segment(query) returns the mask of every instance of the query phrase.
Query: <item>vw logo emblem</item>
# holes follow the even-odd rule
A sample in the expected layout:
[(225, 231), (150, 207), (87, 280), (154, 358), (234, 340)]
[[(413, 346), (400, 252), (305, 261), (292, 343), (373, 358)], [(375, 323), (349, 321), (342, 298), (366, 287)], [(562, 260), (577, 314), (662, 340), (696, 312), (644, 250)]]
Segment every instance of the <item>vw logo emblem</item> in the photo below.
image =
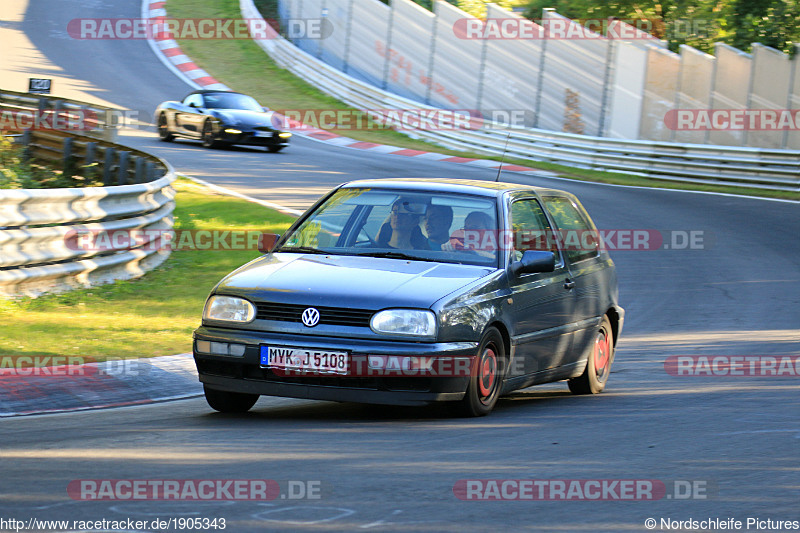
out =
[(320, 318), (320, 314), (318, 310), (314, 308), (308, 308), (303, 311), (301, 317), (302, 323), (308, 327), (312, 327), (316, 326), (319, 322)]

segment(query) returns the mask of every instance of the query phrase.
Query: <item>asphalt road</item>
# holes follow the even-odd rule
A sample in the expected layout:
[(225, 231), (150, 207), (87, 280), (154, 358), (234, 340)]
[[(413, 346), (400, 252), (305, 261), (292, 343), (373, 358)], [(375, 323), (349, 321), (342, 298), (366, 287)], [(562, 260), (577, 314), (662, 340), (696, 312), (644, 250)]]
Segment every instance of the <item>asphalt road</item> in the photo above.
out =
[[(665, 372), (664, 361), (669, 355), (800, 355), (800, 227), (797, 204), (723, 196), (616, 187), (507, 174), (504, 179), (566, 189), (578, 195), (601, 229), (658, 229), (672, 245), (677, 232), (702, 232), (702, 248), (612, 252), (620, 278), (620, 301), (628, 313), (608, 390), (596, 397), (571, 397), (563, 383), (528, 389), (501, 400), (492, 416), (480, 419), (450, 419), (442, 409), (409, 409), (264, 398), (245, 416), (215, 414), (199, 399), (122, 409), (1, 420), (0, 463), (0, 518), (78, 520), (225, 517), (228, 531), (349, 530), (451, 531), (516, 530), (549, 531), (645, 531), (645, 518), (800, 520), (797, 504), (800, 494), (800, 382), (798, 377), (674, 377)], [(444, 176), (492, 179), (481, 169), (396, 156), (367, 154), (298, 138), (280, 155), (247, 149), (209, 151), (192, 142), (158, 143), (152, 130), (128, 132), (122, 140), (167, 158), (178, 170), (262, 199), (293, 207), (304, 206), (332, 186), (351, 179), (396, 176)], [(74, 41), (61, 34), (70, 18), (138, 17), (138, 3), (119, 0), (38, 0), (30, 3), (22, 29), (39, 50), (74, 79), (83, 80), (108, 102), (149, 115), (160, 101), (180, 97), (190, 90), (156, 59), (144, 41)], [(70, 481), (85, 479), (263, 479), (278, 480), (285, 499), (263, 502), (76, 501), (66, 492)], [(659, 480), (669, 492), (657, 501), (460, 501), (452, 491), (459, 479)], [(319, 482), (319, 499), (289, 499), (289, 481)], [(693, 482), (699, 491), (688, 500), (671, 491), (676, 482)]]

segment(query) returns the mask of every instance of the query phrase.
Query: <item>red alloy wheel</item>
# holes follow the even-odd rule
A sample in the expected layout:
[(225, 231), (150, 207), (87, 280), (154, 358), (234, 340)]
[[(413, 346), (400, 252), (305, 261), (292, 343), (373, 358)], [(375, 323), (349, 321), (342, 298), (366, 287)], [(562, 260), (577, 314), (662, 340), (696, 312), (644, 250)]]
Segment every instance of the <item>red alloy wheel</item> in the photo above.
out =
[(495, 351), (491, 346), (487, 346), (479, 362), (479, 371), (478, 382), (481, 401), (488, 399), (492, 395), (497, 377), (497, 357)]

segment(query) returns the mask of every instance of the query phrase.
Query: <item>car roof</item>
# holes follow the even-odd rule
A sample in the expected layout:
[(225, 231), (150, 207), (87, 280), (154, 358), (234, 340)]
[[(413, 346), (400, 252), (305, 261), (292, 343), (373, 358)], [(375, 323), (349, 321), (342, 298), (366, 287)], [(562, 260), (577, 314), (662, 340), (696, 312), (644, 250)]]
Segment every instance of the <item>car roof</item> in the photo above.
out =
[(385, 188), (431, 192), (454, 192), (496, 197), (508, 192), (534, 192), (538, 194), (556, 193), (560, 195), (570, 194), (563, 191), (515, 183), (451, 178), (388, 178), (381, 179), (357, 180), (343, 184), (342, 188)]
[(216, 93), (239, 94), (244, 94), (233, 91), (219, 90), (202, 89), (204, 90), (196, 90), (189, 93), (184, 97), (184, 99), (189, 96), (196, 94), (208, 94)]

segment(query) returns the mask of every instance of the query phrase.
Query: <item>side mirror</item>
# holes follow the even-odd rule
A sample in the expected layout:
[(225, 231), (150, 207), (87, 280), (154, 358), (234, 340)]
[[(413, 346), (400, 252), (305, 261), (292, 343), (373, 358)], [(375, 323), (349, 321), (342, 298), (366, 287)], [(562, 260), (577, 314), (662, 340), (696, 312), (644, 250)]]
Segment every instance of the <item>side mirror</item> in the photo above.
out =
[(518, 261), (511, 262), (510, 269), (511, 273), (515, 276), (531, 273), (552, 272), (555, 270), (555, 253), (548, 251), (529, 250), (524, 252), (522, 258)]
[(258, 250), (262, 253), (266, 254), (271, 252), (275, 247), (280, 235), (272, 233), (263, 233), (259, 236), (258, 245)]

